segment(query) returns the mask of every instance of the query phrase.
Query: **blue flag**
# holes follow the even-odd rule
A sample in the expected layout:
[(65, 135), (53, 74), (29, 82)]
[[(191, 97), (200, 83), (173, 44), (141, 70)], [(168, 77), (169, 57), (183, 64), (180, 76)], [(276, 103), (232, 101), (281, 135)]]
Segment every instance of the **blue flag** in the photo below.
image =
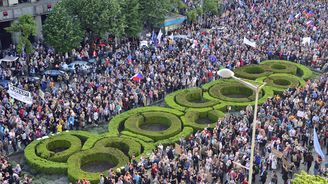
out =
[(318, 138), (318, 136), (315, 128), (314, 127), (313, 133), (314, 147), (316, 152), (320, 155), (323, 160), (325, 160), (325, 157), (320, 145)]

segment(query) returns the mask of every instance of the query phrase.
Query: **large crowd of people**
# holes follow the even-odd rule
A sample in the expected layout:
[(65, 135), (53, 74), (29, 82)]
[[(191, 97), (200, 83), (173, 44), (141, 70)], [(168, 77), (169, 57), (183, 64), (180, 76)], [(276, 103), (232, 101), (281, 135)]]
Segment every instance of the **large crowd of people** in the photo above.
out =
[[(307, 65), (318, 71), (323, 71), (327, 69), (328, 52), (328, 9), (327, 1), (318, 1), (312, 0), (301, 2), (294, 0), (265, 0), (247, 1), (240, 0), (236, 1), (223, 1), (224, 11), (218, 16), (205, 16), (201, 24), (184, 24), (178, 29), (156, 41), (148, 37), (148, 46), (141, 46), (136, 42), (124, 40), (117, 47), (108, 40), (99, 39), (92, 43), (86, 38), (83, 45), (64, 55), (56, 54), (54, 50), (45, 46), (40, 42), (34, 45), (35, 52), (28, 57), (24, 55), (16, 62), (0, 69), (1, 79), (10, 81), (16, 87), (31, 91), (33, 98), (33, 105), (27, 105), (11, 98), (5, 89), (1, 89), (0, 122), (1, 153), (9, 154), (10, 150), (16, 151), (23, 150), (26, 145), (35, 139), (49, 134), (71, 129), (81, 129), (89, 124), (96, 125), (100, 122), (105, 122), (112, 116), (135, 107), (149, 105), (162, 98), (168, 93), (183, 88), (194, 87), (218, 78), (216, 71), (221, 67), (232, 69), (249, 64), (255, 64), (267, 59), (282, 59), (300, 63)], [(294, 124), (310, 127), (319, 119), (324, 123), (327, 98), (324, 94), (328, 90), (309, 85), (308, 89), (290, 91), (280, 98), (279, 104), (277, 99), (272, 99), (259, 111), (264, 134), (259, 134), (261, 149), (260, 155), (264, 157), (259, 163), (274, 163), (272, 154), (267, 158), (261, 153), (267, 153), (267, 145), (274, 139), (280, 138), (280, 142), (274, 144), (281, 148), (286, 148), (286, 140), (292, 134), (292, 141), (288, 142), (289, 148), (286, 154), (291, 155), (290, 150), (294, 152), (295, 142), (302, 142), (305, 137), (310, 141), (310, 129), (294, 128)], [(90, 71), (86, 72), (79, 66), (67, 76), (55, 77), (42, 74), (48, 69), (58, 69), (76, 60), (89, 60), (94, 59)], [(239, 141), (246, 141), (238, 130), (247, 133), (247, 128), (239, 125), (240, 117), (231, 117), (220, 123), (231, 124), (231, 129), (238, 131), (225, 132), (225, 136), (239, 136)], [(289, 121), (295, 110), (306, 107), (303, 114), (314, 113), (303, 117), (294, 116), (294, 119)], [(288, 107), (284, 105), (294, 98), (304, 101), (303, 105), (293, 104)], [(316, 95), (324, 105), (319, 108), (313, 103), (312, 94)], [(204, 170), (193, 170), (198, 179), (198, 173), (205, 173), (206, 169), (213, 171), (220, 168), (210, 168), (202, 167)], [(243, 43), (244, 37), (257, 43), (255, 48)], [(231, 175), (228, 179), (238, 176), (241, 170), (230, 169)], [(130, 78), (138, 72), (144, 77), (136, 82)], [(17, 55), (15, 46), (13, 45), (5, 54), (12, 55)], [(232, 148), (228, 142), (219, 139), (218, 144)], [(189, 7), (194, 7), (196, 3), (192, 0), (184, 1)], [(39, 98), (39, 89), (45, 92), (45, 101)], [(241, 147), (240, 153), (246, 155), (248, 147)], [(317, 133), (324, 134), (325, 128), (324, 124)], [(223, 153), (230, 158), (231, 150)], [(154, 178), (160, 180), (164, 178), (161, 174)], [(211, 145), (206, 138), (205, 147)], [(183, 173), (179, 173), (179, 177), (187, 178)], [(216, 162), (221, 158), (217, 152)], [(258, 168), (260, 175), (264, 167)], [(210, 132), (210, 138), (217, 133)], [(162, 150), (159, 156), (166, 156)], [(286, 126), (290, 132), (284, 132)], [(206, 167), (206, 159), (198, 162), (204, 162)], [(201, 176), (202, 180), (208, 176)], [(202, 133), (195, 135), (201, 137)], [(215, 159), (211, 157), (210, 163)], [(168, 170), (173, 169), (168, 165)], [(301, 139), (295, 138), (301, 135)]]
[[(108, 175), (101, 175), (100, 184), (114, 184), (133, 183), (137, 184), (158, 183), (198, 183), (202, 184), (209, 183), (235, 184), (239, 183), (246, 184), (250, 158), (250, 147), (251, 128), (253, 113), (251, 105), (246, 110), (242, 110), (239, 115), (228, 114), (225, 118), (218, 121), (214, 129), (207, 128), (192, 135), (187, 139), (182, 139), (178, 146), (172, 146), (164, 147), (160, 144), (155, 151), (147, 157), (142, 157), (140, 161), (133, 160), (120, 170), (109, 170)], [(260, 107), (256, 133), (255, 164), (253, 168), (253, 182), (266, 184), (267, 183), (275, 184), (282, 183), (287, 184), (295, 173), (303, 169), (312, 174), (328, 177), (328, 168), (324, 166), (322, 157), (313, 155), (313, 127), (317, 130), (321, 147), (325, 149), (328, 156), (328, 118), (326, 114), (327, 108), (328, 90), (327, 73), (319, 79), (313, 81), (309, 80), (304, 88), (290, 89), (281, 95), (276, 95)]]

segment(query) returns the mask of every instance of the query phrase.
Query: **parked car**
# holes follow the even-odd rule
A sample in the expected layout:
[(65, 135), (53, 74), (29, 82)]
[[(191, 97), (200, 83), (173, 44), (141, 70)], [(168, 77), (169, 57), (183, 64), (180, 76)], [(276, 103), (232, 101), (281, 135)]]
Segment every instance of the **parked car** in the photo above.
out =
[(92, 67), (92, 66), (89, 62), (83, 61), (75, 61), (71, 63), (67, 65), (67, 64), (62, 65), (61, 68), (62, 70), (72, 72), (77, 68), (78, 68), (83, 71), (86, 72), (90, 72), (90, 71)]

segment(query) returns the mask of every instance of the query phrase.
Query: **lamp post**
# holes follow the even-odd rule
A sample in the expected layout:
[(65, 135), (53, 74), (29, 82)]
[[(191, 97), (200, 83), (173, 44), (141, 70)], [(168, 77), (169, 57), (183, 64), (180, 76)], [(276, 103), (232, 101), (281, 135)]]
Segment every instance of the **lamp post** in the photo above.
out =
[(251, 151), (250, 162), (249, 171), (248, 184), (251, 184), (252, 182), (253, 164), (254, 160), (255, 142), (256, 121), (257, 117), (258, 105), (259, 93), (266, 83), (263, 83), (261, 86), (257, 86), (250, 83), (240, 78), (234, 76), (234, 72), (228, 69), (222, 69), (218, 71), (217, 74), (223, 78), (230, 78), (234, 79), (238, 81), (247, 87), (255, 91), (255, 105), (253, 117), (252, 133), (251, 146)]

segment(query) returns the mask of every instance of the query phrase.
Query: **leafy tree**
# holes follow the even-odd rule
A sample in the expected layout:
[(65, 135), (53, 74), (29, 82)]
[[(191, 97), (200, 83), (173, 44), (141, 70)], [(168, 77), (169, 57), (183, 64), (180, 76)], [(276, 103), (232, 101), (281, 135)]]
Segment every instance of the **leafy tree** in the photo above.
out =
[(24, 51), (24, 49), (27, 54), (31, 54), (33, 50), (32, 45), (29, 39), (30, 36), (36, 36), (36, 24), (34, 19), (32, 15), (24, 15), (20, 17), (19, 17), (18, 21), (13, 23), (10, 27), (5, 28), (5, 30), (11, 33), (20, 33), (19, 37), (19, 41), (17, 47), (17, 51), (22, 54)]
[(58, 3), (54, 8), (46, 20), (44, 27), (44, 32), (45, 42), (54, 47), (56, 51), (60, 53), (64, 53), (69, 51), (74, 48), (78, 47), (83, 38), (83, 32), (80, 25), (79, 20), (70, 15), (65, 7), (64, 8), (62, 3)]
[(191, 9), (193, 10), (188, 11), (186, 15), (187, 15), (188, 20), (192, 22), (196, 22), (197, 20), (197, 18), (198, 14), (196, 9)]
[(82, 29), (90, 33), (91, 37), (98, 36), (104, 36), (107, 32), (114, 34), (115, 36), (124, 34), (125, 23), (125, 19), (121, 12), (121, 7), (118, 0), (81, 0), (77, 1), (71, 0), (64, 0), (63, 2), (68, 11), (71, 15), (76, 16), (80, 21)]
[(142, 22), (149, 28), (160, 27), (160, 25), (164, 23), (165, 17), (168, 13), (172, 7), (171, 5), (171, 1), (163, 0), (140, 0), (140, 10)]
[(141, 32), (142, 28), (140, 13), (139, 11), (140, 7), (139, 0), (122, 0), (121, 3), (122, 10), (122, 14), (125, 14), (125, 23), (126, 21), (125, 35), (128, 37), (137, 37), (140, 32)]
[(217, 0), (204, 0), (204, 2), (203, 9), (205, 13), (219, 14), (218, 13), (218, 8), (219, 4)]
[(293, 180), (292, 178), (292, 183), (295, 184), (321, 184), (328, 183), (328, 179), (327, 178), (319, 177), (321, 176), (310, 175), (306, 173), (303, 170), (300, 174), (296, 174), (296, 176)]

